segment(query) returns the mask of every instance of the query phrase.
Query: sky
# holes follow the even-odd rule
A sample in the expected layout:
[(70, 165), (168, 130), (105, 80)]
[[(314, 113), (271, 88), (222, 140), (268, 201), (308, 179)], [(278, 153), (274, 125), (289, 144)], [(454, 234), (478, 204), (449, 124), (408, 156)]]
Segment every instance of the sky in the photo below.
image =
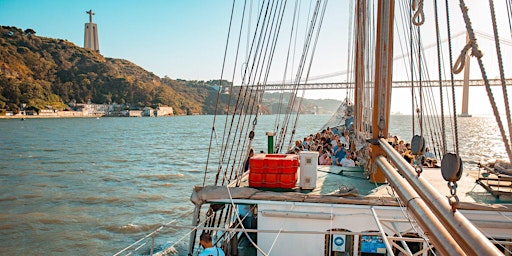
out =
[[(84, 26), (89, 20), (88, 10), (94, 11), (93, 21), (98, 26), (100, 53), (106, 57), (126, 59), (161, 77), (167, 76), (174, 79), (197, 80), (211, 80), (220, 78), (230, 18), (232, 1), (227, 0), (73, 0), (0, 0), (0, 25), (13, 26), (23, 29), (31, 28), (36, 31), (37, 35), (68, 40), (79, 46), (83, 46)], [(331, 0), (323, 23), (322, 32), (315, 55), (315, 67), (311, 71), (311, 78), (347, 70), (348, 18), (352, 15), (349, 10), (349, 1), (341, 0)], [(492, 34), (488, 22), (478, 17), (484, 11), (481, 0), (467, 0), (470, 10), (476, 16), (475, 26), (483, 25), (478, 29)], [(407, 101), (404, 96), (410, 94), (407, 90), (398, 90), (393, 94), (392, 112), (404, 112)], [(326, 91), (307, 91), (306, 98), (332, 98), (342, 100), (344, 92), (335, 90)], [(490, 113), (490, 105), (485, 106), (470, 104), (470, 113), (481, 114)], [(478, 102), (485, 91), (481, 88), (475, 88), (470, 90), (470, 103)], [(300, 1), (300, 16), (310, 15), (311, 1)], [(464, 30), (460, 17), (453, 16), (453, 35)], [(284, 72), (274, 72), (268, 81), (282, 81)], [(472, 79), (481, 77), (476, 65), (476, 61), (472, 61)], [(434, 40), (433, 30), (425, 25), (423, 36)], [(464, 39), (462, 36), (453, 50), (456, 55), (463, 47)], [(507, 22), (500, 20), (503, 27), (502, 34), (509, 41)], [(426, 8), (425, 15), (427, 21), (432, 20), (433, 12)], [(347, 77), (340, 76), (329, 78), (333, 81), (347, 81)], [(509, 67), (512, 59), (509, 49), (505, 49)], [(274, 65), (284, 66), (284, 61), (276, 60)], [(261, 0), (247, 0), (257, 6)], [(495, 78), (499, 74), (491, 70), (490, 77)], [(297, 1), (288, 1), (290, 10)], [(407, 76), (395, 77), (395, 80), (405, 80)], [(436, 55), (433, 48), (428, 54), (432, 57)], [(240, 71), (234, 71), (234, 77), (238, 77)], [(505, 6), (497, 6), (497, 10), (503, 10)], [(231, 81), (231, 74), (223, 77)], [(240, 16), (240, 12), (235, 12), (235, 19)], [(397, 50), (395, 45), (395, 56), (400, 55)], [(243, 1), (237, 1), (236, 5), (240, 6)], [(511, 71), (507, 77), (512, 77)]]

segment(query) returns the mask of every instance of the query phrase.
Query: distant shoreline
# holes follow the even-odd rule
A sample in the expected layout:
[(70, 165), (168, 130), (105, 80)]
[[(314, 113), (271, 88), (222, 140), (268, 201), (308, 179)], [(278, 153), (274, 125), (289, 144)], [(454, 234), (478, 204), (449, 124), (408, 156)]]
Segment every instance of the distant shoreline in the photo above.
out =
[[(79, 112), (67, 112), (67, 113), (67, 114), (60, 114), (65, 112), (60, 112), (53, 114), (27, 115), (11, 115), (13, 116), (5, 115), (0, 115), (0, 119), (34, 119), (57, 118), (98, 118), (121, 117), (125, 118), (134, 117), (136, 118), (141, 117), (163, 117), (182, 116), (186, 116), (184, 115), (172, 115), (150, 116), (127, 116), (115, 115), (93, 114), (83, 115)], [(193, 114), (196, 115), (200, 115), (198, 114)]]
[(51, 118), (91, 118), (104, 117), (99, 115), (79, 116), (69, 116), (51, 115), (16, 115), (12, 116), (0, 116), (0, 119), (32, 119)]

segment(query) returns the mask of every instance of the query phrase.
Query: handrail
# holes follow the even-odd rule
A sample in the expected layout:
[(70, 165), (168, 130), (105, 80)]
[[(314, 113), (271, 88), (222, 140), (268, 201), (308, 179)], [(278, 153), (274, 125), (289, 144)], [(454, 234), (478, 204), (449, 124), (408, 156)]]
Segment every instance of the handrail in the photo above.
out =
[(424, 200), (420, 198), (418, 194), (394, 169), (389, 163), (385, 157), (379, 156), (376, 160), (377, 165), (380, 167), (384, 174), (403, 202), (407, 202), (407, 206), (410, 211), (415, 217), (416, 221), (432, 242), (435, 248), (440, 251), (442, 255), (466, 255), (462, 249), (438, 219), (430, 210)]
[(445, 196), (441, 195), (431, 184), (422, 177), (418, 177), (414, 167), (409, 164), (402, 156), (391, 147), (385, 139), (381, 138), (379, 141), (380, 147), (387, 156), (387, 158), (393, 163), (400, 173), (408, 182), (425, 202), (435, 215), (464, 250), (471, 255), (504, 255), (491, 243), (488, 238), (484, 235), (463, 215), (459, 211), (453, 212), (449, 203)]
[[(173, 220), (159, 227), (152, 232), (140, 239), (135, 242), (117, 253), (112, 256), (117, 256), (133, 247), (151, 236), (153, 236), (165, 227), (169, 226), (171, 224), (177, 220)], [(136, 248), (136, 250), (140, 249), (140, 247), (138, 248)], [(151, 250), (152, 252), (153, 248), (151, 248)]]

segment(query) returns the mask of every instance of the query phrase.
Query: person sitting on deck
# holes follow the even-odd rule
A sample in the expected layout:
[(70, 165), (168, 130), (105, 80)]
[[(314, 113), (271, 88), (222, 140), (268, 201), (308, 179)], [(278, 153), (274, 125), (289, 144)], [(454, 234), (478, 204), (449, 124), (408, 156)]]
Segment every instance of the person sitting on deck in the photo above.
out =
[(249, 152), (249, 155), (246, 161), (245, 165), (244, 172), (247, 172), (249, 169), (250, 158), (254, 156), (254, 150), (252, 147)]
[(432, 167), (437, 167), (437, 161), (435, 155), (431, 152), (430, 151), (429, 147), (426, 147), (426, 151), (424, 155), (423, 161), (423, 165), (429, 167), (434, 168)]
[(330, 142), (332, 146), (333, 147), (335, 147), (336, 146), (339, 139), (339, 136), (337, 135), (332, 135), (331, 142)]
[(429, 148), (430, 147), (426, 147), (426, 150), (424, 155), (426, 158), (430, 158), (434, 159), (436, 158), (434, 154), (434, 153), (431, 152)]
[(334, 162), (338, 165), (340, 165), (339, 162), (341, 160), (345, 158), (346, 153), (346, 149), (344, 145), (343, 145), (341, 141), (338, 141), (336, 146), (333, 149), (333, 157), (335, 158)]
[(349, 141), (348, 140), (348, 136), (345, 135), (345, 132), (342, 132), (340, 137), (339, 135), (339, 138), (342, 144), (347, 145), (348, 145)]
[(398, 143), (398, 151), (402, 156), (405, 152), (406, 150), (407, 152), (407, 148), (406, 145), (405, 145), (403, 140), (400, 140)]
[(342, 167), (355, 167), (355, 163), (352, 159), (351, 157), (351, 153), (347, 153), (344, 158), (340, 161), (339, 162)]
[(355, 165), (355, 166), (359, 166), (359, 164), (360, 164), (358, 160), (355, 152), (351, 152), (351, 159), (354, 161)]
[(302, 142), (300, 140), (296, 140), (295, 142), (295, 146), (294, 150), (297, 149), (301, 150), (303, 149)]
[(330, 128), (331, 127), (327, 127), (326, 130), (326, 134), (330, 136), (330, 135), (334, 134), (333, 133)]
[(332, 161), (329, 154), (325, 149), (322, 154), (319, 158), (319, 164), (322, 165), (332, 165)]
[(198, 255), (201, 256), (225, 256), (225, 255), (222, 249), (212, 245), (212, 239), (210, 233), (206, 232), (201, 234), (200, 239), (200, 243), (204, 248), (204, 250)]
[(406, 150), (403, 154), (404, 159), (411, 164), (415, 163), (414, 162), (415, 157), (412, 153), (411, 151), (411, 147), (410, 143), (407, 143), (405, 144)]
[(302, 143), (302, 148), (304, 149), (308, 148), (308, 139), (309, 139), (308, 137), (304, 137)]

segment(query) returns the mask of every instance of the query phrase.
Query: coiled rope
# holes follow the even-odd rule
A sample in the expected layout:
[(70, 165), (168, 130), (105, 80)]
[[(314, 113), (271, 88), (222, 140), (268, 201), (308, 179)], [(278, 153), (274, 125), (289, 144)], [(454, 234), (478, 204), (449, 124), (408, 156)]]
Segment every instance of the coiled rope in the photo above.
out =
[(425, 20), (423, 4), (423, 0), (413, 0), (412, 5), (412, 9), (416, 11), (413, 16), (412, 19), (412, 23), (417, 26), (420, 26), (424, 24)]

